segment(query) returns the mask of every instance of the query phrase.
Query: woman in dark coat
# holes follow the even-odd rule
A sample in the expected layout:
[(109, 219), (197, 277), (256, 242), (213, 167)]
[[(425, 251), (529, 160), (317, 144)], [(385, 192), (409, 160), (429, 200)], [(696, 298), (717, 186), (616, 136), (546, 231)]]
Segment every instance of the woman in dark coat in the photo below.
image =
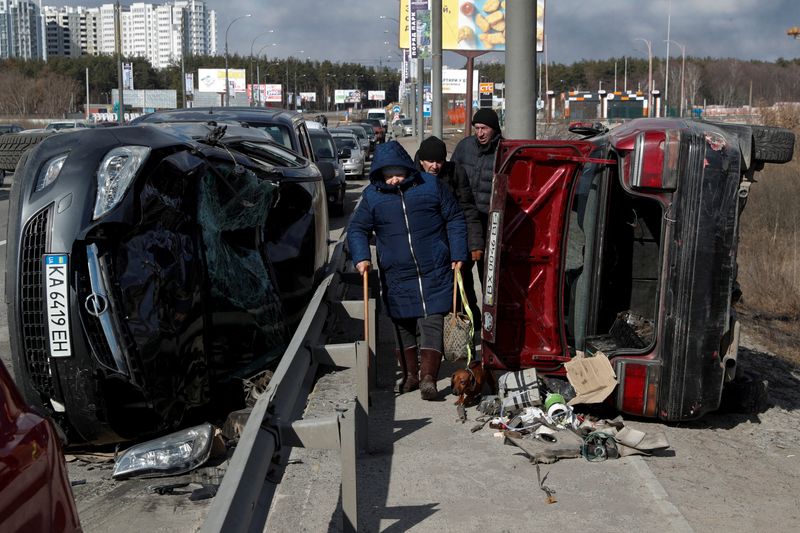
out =
[[(464, 169), (460, 164), (446, 160), (447, 150), (445, 143), (436, 136), (430, 136), (421, 143), (415, 157), (415, 162), (420, 170), (434, 175), (447, 186), (457, 199), (463, 211), (467, 225), (468, 245), (470, 252), (472, 262), (480, 261), (485, 244), (483, 227), (472, 191), (469, 180)], [(463, 305), (468, 305), (472, 311), (473, 316), (476, 321), (480, 318), (480, 310), (478, 306), (471, 269), (471, 263), (467, 262), (461, 270), (464, 283), (467, 302)]]
[[(369, 238), (374, 231), (384, 304), (396, 330), (397, 358), (404, 375), (397, 387), (405, 393), (419, 387), (423, 398), (430, 400), (437, 397), (436, 383), (442, 356), (442, 327), (444, 314), (450, 310), (452, 302), (453, 270), (467, 259), (466, 225), (462, 211), (453, 195), (435, 176), (417, 170), (409, 155), (397, 141), (392, 141), (377, 146), (370, 174), (370, 183), (365, 190), (348, 226), (348, 243), (353, 263), (362, 275), (369, 270), (371, 258)], [(417, 336), (419, 336), (419, 354), (421, 365), (417, 367)]]

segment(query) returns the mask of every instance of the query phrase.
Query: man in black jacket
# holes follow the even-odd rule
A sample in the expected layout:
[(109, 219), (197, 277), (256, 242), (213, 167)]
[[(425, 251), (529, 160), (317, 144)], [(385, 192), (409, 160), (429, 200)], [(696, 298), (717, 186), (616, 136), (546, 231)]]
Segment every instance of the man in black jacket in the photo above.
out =
[[(472, 118), (472, 124), (474, 131), (474, 135), (462, 139), (457, 145), (450, 160), (461, 165), (466, 172), (481, 222), (481, 235), (485, 237), (487, 227), (489, 207), (491, 196), (495, 155), (498, 144), (502, 137), (498, 116), (493, 109), (479, 109)], [(477, 263), (479, 279), (483, 283), (484, 273), (483, 248), (479, 254), (472, 253), (473, 261)], [(471, 264), (465, 264), (462, 272), (471, 270)]]
[[(445, 143), (435, 135), (425, 139), (420, 145), (415, 157), (415, 162), (420, 170), (434, 175), (447, 186), (456, 198), (464, 214), (467, 225), (467, 239), (472, 261), (478, 261), (483, 253), (485, 245), (484, 240), (484, 228), (481, 223), (473, 194), (465, 171), (459, 164), (446, 161), (447, 151)], [(472, 263), (468, 262), (470, 268), (463, 268), (461, 271), (467, 297), (467, 302), (477, 323), (480, 317), (471, 269)]]

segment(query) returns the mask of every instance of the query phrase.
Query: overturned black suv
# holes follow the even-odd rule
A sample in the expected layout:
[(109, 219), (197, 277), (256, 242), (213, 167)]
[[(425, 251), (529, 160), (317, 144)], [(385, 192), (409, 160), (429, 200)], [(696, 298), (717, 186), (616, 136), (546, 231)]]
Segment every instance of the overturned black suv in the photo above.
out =
[(302, 156), (277, 144), (264, 131), (232, 125), (194, 124), (147, 125), (84, 131), (48, 138), (24, 155), (17, 166), (10, 200), (6, 290), (11, 348), (17, 380), (28, 401), (52, 414), (71, 442), (108, 443), (173, 428), (230, 395), (242, 378), (278, 358), (323, 272), (327, 258), (327, 218), (325, 194), (319, 169)]

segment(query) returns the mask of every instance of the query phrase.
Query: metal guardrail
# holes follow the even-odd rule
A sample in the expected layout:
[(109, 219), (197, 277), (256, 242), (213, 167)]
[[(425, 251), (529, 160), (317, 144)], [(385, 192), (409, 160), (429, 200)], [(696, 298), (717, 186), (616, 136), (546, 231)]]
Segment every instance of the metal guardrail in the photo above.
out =
[[(369, 389), (374, 382), (376, 335), (376, 302), (370, 298), (367, 307), (370, 328), (368, 341), (339, 344), (325, 344), (324, 332), (330, 321), (343, 313), (354, 319), (364, 319), (365, 307), (363, 301), (340, 301), (340, 295), (349, 275), (344, 273), (345, 257), (342, 240), (333, 252), (327, 275), (317, 289), (268, 386), (253, 408), (201, 531), (205, 533), (259, 531), (263, 530), (278, 481), (283, 471), (282, 459), (287, 459), (292, 447), (339, 450), (341, 455), (343, 531), (357, 531), (357, 491), (356, 474), (357, 452), (366, 452), (368, 445)], [(341, 409), (327, 417), (305, 420), (301, 417), (319, 365), (356, 368), (356, 402), (353, 409)]]

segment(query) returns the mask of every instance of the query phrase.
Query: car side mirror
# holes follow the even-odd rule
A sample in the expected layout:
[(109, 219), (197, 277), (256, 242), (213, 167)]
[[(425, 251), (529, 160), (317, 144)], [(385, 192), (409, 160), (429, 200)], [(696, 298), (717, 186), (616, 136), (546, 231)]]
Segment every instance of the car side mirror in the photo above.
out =
[(352, 153), (351, 149), (347, 148), (344, 148), (340, 150), (339, 149), (338, 156), (340, 159), (345, 159), (350, 158), (352, 157)]

